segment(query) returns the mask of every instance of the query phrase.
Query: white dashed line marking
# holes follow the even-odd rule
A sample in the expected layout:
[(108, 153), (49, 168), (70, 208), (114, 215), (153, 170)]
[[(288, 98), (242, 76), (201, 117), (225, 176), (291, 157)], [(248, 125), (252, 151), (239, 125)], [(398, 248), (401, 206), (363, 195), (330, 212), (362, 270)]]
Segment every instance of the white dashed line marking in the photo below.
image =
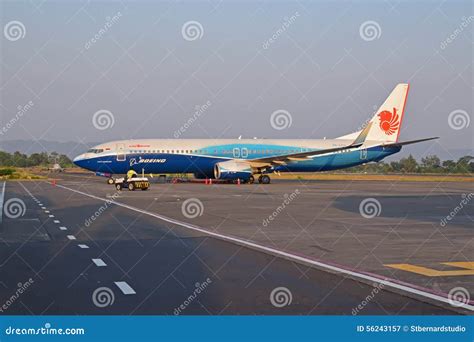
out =
[(100, 259), (92, 259), (92, 260), (98, 268), (99, 267), (103, 267), (107, 266), (107, 265), (103, 260), (99, 258)]
[(55, 220), (52, 222), (59, 224), (61, 222), (59, 220)]
[(63, 226), (59, 227), (59, 229), (65, 231), (63, 230), (67, 230), (67, 228)]
[[(275, 255), (277, 255), (293, 261), (297, 261), (310, 264), (328, 270), (351, 276), (357, 279), (363, 279), (397, 289), (410, 293), (432, 299), (441, 302), (450, 304), (452, 300), (445, 294), (440, 295), (431, 293), (405, 284), (400, 284), (389, 279), (382, 279), (375, 276), (369, 275), (355, 271), (318, 261), (305, 257), (262, 245), (242, 239), (226, 235), (213, 232), (203, 228), (158, 214), (144, 210), (113, 200), (108, 200), (112, 203), (118, 206), (159, 219), (163, 221), (178, 225), (191, 230), (200, 232), (213, 237), (226, 241), (231, 242)], [(81, 194), (88, 197), (104, 201), (104, 198), (86, 193), (82, 191), (74, 189), (61, 185), (56, 185), (59, 187), (69, 191)], [(474, 311), (474, 305), (468, 304), (463, 304), (463, 308)], [(120, 287), (116, 282), (115, 284)]]
[(72, 235), (67, 235), (67, 238), (70, 240), (76, 240), (76, 237)]
[(43, 211), (48, 214), (51, 212), (48, 210)]
[(117, 287), (126, 295), (132, 294), (136, 294), (136, 293), (132, 287), (127, 283), (123, 281), (118, 281), (120, 282), (114, 282)]
[(89, 246), (84, 244), (78, 244), (78, 247), (82, 249), (89, 249)]
[(52, 215), (49, 215), (50, 218), (54, 218), (56, 216)]

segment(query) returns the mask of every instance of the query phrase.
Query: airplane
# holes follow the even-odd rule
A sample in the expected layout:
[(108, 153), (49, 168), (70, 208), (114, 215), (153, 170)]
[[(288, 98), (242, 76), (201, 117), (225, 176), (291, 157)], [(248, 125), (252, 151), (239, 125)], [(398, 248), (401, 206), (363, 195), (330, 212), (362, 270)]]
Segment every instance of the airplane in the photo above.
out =
[(130, 169), (140, 173), (153, 174), (192, 173), (198, 179), (213, 179), (254, 183), (256, 175), (260, 184), (270, 184), (270, 173), (297, 172), (315, 172), (341, 169), (372, 162), (377, 162), (401, 150), (402, 146), (437, 139), (433, 137), (401, 142), (398, 141), (410, 84), (401, 83), (397, 85), (369, 122), (359, 131), (333, 139), (186, 139), (149, 139), (113, 141), (98, 145), (72, 160), (79, 167), (93, 171), (98, 175), (107, 177), (110, 184), (114, 182), (113, 175), (127, 173)]
[(52, 167), (48, 168), (48, 171), (53, 172), (63, 172), (64, 170), (59, 163), (54, 163)]

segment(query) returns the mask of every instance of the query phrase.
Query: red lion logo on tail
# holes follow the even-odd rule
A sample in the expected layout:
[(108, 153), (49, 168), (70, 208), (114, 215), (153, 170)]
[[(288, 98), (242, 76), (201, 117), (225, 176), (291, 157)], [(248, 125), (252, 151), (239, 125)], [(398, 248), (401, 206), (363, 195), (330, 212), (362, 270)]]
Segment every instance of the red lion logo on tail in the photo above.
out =
[(400, 123), (399, 118), (399, 116), (396, 111), (396, 108), (393, 108), (393, 113), (389, 111), (386, 110), (379, 113), (378, 116), (380, 119), (380, 124), (379, 122), (380, 129), (384, 131), (386, 135), (391, 135), (395, 133), (399, 127)]

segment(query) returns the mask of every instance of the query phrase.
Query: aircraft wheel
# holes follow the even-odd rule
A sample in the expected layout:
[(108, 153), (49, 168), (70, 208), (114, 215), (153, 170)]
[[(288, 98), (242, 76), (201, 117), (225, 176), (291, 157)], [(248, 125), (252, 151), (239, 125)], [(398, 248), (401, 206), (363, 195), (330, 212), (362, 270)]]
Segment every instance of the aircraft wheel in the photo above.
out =
[(135, 186), (134, 183), (129, 183), (128, 186), (128, 190), (130, 191), (134, 191), (135, 190)]
[(121, 191), (122, 189), (122, 185), (120, 184), (116, 184), (115, 187), (117, 191)]
[(115, 180), (112, 178), (108, 178), (107, 180), (107, 184), (111, 185), (114, 184)]
[(259, 183), (262, 184), (270, 184), (270, 182), (271, 180), (269, 176), (265, 175), (259, 177)]

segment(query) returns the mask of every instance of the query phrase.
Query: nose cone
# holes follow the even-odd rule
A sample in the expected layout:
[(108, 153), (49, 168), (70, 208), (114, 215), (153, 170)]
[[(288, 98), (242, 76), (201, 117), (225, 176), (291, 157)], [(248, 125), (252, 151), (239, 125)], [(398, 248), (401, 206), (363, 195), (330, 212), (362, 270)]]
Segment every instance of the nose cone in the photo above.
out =
[(81, 167), (83, 167), (85, 159), (83, 154), (77, 156), (73, 159), (73, 163), (78, 166)]

